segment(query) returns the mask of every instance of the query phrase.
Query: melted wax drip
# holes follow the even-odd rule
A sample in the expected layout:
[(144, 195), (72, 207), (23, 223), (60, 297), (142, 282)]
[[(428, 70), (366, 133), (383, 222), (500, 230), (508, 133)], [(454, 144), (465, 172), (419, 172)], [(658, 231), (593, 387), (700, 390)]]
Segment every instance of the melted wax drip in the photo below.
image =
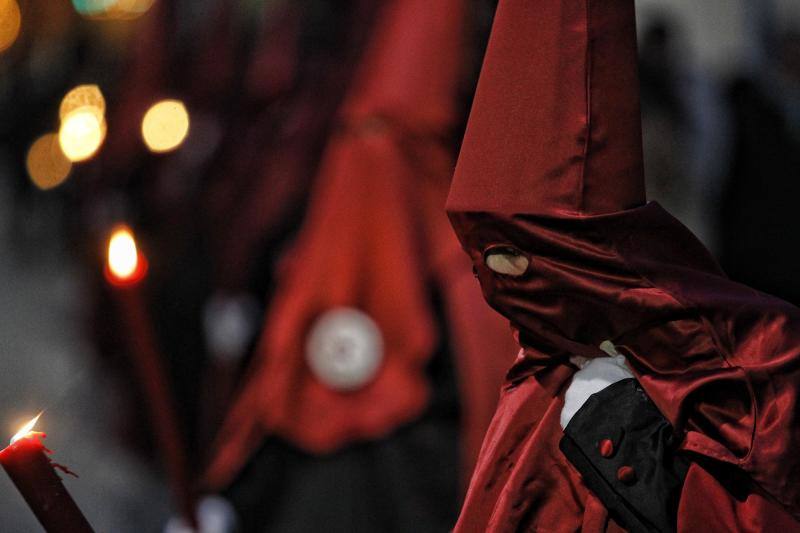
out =
[[(66, 466), (55, 462), (49, 459), (51, 466), (59, 470), (68, 475), (74, 476), (75, 478), (79, 478), (78, 474), (74, 472)], [(27, 436), (33, 436), (39, 438), (41, 443), (45, 437), (46, 439), (46, 433), (36, 431), (32, 431), (27, 434)], [(43, 445), (43, 450), (48, 454), (53, 454), (52, 450), (49, 449)]]

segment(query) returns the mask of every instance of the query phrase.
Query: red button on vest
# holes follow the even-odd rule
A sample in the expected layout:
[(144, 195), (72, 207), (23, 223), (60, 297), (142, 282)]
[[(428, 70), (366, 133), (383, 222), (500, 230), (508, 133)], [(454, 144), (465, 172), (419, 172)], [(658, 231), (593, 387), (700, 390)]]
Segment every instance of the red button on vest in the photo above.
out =
[(636, 479), (636, 475), (635, 471), (632, 467), (628, 466), (623, 466), (618, 469), (617, 473), (617, 477), (619, 481), (626, 484), (630, 484), (634, 483)]
[(613, 442), (609, 439), (603, 439), (598, 443), (598, 447), (600, 455), (605, 458), (610, 458), (614, 453), (614, 447)]

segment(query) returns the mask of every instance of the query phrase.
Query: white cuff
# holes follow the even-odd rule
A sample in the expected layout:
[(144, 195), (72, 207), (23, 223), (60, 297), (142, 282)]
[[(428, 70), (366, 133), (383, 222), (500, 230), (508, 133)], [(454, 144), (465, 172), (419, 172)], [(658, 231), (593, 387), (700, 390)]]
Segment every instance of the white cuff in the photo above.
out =
[(625, 357), (619, 354), (611, 342), (606, 340), (600, 347), (604, 352), (609, 353), (609, 357), (603, 357), (587, 360), (583, 358), (575, 359), (572, 363), (581, 368), (574, 375), (565, 395), (564, 406), (561, 413), (560, 422), (562, 429), (566, 427), (576, 412), (580, 409), (590, 396), (621, 380), (634, 377), (627, 366)]

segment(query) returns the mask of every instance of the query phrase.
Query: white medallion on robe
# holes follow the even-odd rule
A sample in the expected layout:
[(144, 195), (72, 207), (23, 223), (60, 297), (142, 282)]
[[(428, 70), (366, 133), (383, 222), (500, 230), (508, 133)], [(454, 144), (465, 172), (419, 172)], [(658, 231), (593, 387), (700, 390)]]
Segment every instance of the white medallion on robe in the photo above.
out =
[(325, 312), (316, 320), (309, 333), (306, 346), (306, 359), (312, 371), (321, 382), (335, 390), (350, 391), (359, 389), (371, 382), (380, 368), (383, 357), (383, 340), (381, 332), (375, 321), (362, 311), (347, 307), (338, 307)]

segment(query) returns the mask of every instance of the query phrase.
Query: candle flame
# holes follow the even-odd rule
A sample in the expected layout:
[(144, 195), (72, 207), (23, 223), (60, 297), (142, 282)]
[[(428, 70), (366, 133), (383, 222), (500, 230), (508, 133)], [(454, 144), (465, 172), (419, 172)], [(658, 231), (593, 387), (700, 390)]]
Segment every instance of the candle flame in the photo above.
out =
[(109, 241), (108, 250), (108, 266), (111, 273), (119, 280), (123, 281), (131, 279), (137, 271), (139, 256), (135, 240), (130, 228), (122, 227), (114, 231)]
[(43, 412), (41, 412), (29, 421), (11, 438), (10, 443), (13, 444), (17, 441), (23, 438), (32, 431), (35, 425)]

